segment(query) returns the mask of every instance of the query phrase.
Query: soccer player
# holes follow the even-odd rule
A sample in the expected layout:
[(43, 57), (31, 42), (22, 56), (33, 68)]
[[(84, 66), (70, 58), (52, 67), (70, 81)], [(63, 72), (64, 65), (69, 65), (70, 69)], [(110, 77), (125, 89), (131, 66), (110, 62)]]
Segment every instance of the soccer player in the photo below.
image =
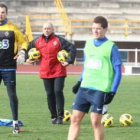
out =
[[(7, 89), (7, 91), (10, 101), (10, 106), (12, 111), (13, 121), (13, 133), (15, 134), (19, 133), (20, 130), (18, 124), (18, 100), (16, 92), (16, 73), (17, 63), (23, 64), (25, 60), (25, 52), (28, 46), (28, 44), (25, 39), (22, 33), (18, 27), (7, 19), (8, 9), (6, 5), (2, 4), (0, 4), (0, 84), (3, 79), (5, 85)], [(21, 49), (18, 54), (18, 45), (22, 46), (21, 47)], [(15, 61), (17, 60), (17, 62)]]
[[(43, 81), (47, 97), (48, 107), (51, 114), (51, 120), (52, 124), (63, 124), (64, 110), (64, 98), (63, 91), (66, 74), (66, 66), (68, 66), (70, 64), (74, 63), (75, 58), (76, 54), (76, 49), (74, 45), (63, 38), (57, 35), (55, 35), (54, 30), (53, 24), (49, 22), (48, 22), (43, 25), (43, 34), (39, 37), (33, 40), (30, 44), (29, 48), (31, 48), (35, 47), (39, 50), (41, 54), (40, 63), (39, 69), (40, 77)], [(59, 62), (57, 59), (57, 53), (61, 50), (65, 49), (69, 54), (68, 57), (67, 62), (61, 61), (63, 62)], [(26, 61), (29, 63), (35, 62), (29, 59)]]
[(91, 106), (91, 113), (90, 115), (92, 126), (93, 127), (95, 140), (104, 140), (104, 130), (102, 125), (101, 122), (103, 106), (105, 104), (110, 104), (113, 99), (116, 93), (121, 80), (121, 66), (122, 62), (117, 47), (115, 43), (107, 39), (106, 34), (108, 28), (108, 24), (107, 19), (101, 16), (98, 16), (94, 18), (92, 25), (92, 31), (94, 38), (95, 39), (87, 40), (86, 42), (84, 50), (85, 59), (84, 62), (84, 67), (81, 80), (76, 84), (80, 84), (80, 87), (77, 93), (72, 107), (73, 111), (72, 113), (71, 122), (68, 135), (68, 140), (77, 140), (80, 132), (80, 128), (81, 122), (86, 113), (88, 113)]

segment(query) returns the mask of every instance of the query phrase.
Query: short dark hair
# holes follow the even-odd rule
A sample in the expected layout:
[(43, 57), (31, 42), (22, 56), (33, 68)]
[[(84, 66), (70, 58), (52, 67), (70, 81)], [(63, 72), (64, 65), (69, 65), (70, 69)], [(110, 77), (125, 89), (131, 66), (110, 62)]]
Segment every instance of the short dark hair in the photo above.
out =
[(6, 5), (2, 4), (0, 4), (0, 7), (4, 8), (3, 7), (6, 9), (6, 14), (8, 11), (8, 9)]
[(94, 18), (93, 23), (100, 23), (101, 24), (103, 28), (107, 28), (108, 26), (108, 22), (106, 18), (102, 16), (98, 16)]

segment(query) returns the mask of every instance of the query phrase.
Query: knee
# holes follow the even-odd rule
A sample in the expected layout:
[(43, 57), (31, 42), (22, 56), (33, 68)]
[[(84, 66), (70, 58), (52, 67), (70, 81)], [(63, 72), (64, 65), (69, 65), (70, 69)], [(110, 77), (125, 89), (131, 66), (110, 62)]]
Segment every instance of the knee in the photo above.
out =
[(12, 89), (12, 86), (7, 86), (7, 91), (10, 98), (14, 98), (16, 94), (16, 92), (13, 87)]
[(72, 115), (70, 120), (72, 124), (76, 124), (80, 122), (80, 119), (77, 117), (73, 115)]
[(97, 119), (92, 119), (91, 122), (92, 122), (92, 126), (95, 128), (96, 128), (101, 125), (101, 120)]

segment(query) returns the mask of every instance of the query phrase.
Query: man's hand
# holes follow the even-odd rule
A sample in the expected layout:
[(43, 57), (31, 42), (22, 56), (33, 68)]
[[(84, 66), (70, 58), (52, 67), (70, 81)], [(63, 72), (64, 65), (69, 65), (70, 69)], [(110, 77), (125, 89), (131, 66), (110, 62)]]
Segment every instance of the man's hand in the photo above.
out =
[(75, 95), (77, 93), (79, 88), (80, 88), (81, 82), (82, 81), (78, 81), (73, 87), (72, 90)]
[(111, 103), (111, 102), (113, 99), (115, 95), (115, 93), (113, 92), (108, 92), (110, 93), (105, 93), (106, 95), (105, 94), (105, 99), (104, 104), (108, 104)]
[(69, 63), (64, 61), (61, 61), (61, 64), (66, 67), (67, 65), (68, 67)]
[(36, 63), (36, 60), (28, 59), (25, 61), (30, 64), (34, 63), (35, 61)]
[(17, 63), (22, 64), (25, 62), (25, 52), (26, 51), (23, 50), (19, 51), (19, 53), (12, 59), (17, 59)]

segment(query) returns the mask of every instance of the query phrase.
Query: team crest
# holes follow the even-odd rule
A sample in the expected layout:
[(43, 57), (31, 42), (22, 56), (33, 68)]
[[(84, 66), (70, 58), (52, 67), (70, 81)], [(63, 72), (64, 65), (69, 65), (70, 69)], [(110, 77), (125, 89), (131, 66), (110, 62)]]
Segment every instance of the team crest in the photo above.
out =
[(7, 37), (9, 36), (9, 32), (7, 30), (5, 33), (6, 38)]
[(54, 41), (53, 44), (56, 45), (57, 45), (57, 41)]
[(39, 41), (39, 45), (42, 45), (41, 41), (40, 43)]

